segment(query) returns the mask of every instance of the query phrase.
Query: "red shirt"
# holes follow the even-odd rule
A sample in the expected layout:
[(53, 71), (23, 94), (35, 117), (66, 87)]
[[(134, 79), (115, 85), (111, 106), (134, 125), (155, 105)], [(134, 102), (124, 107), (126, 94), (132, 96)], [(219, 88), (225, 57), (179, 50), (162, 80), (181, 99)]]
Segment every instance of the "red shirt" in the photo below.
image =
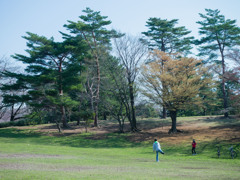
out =
[(197, 147), (196, 146), (196, 142), (193, 142), (192, 145), (193, 148)]

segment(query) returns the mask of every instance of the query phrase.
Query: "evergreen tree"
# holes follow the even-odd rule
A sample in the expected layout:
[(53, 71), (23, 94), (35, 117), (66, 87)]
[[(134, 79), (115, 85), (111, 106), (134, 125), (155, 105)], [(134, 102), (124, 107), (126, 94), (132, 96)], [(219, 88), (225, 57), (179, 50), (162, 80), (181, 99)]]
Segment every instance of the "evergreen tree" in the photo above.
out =
[[(79, 76), (82, 70), (81, 62), (84, 52), (80, 42), (66, 40), (62, 42), (55, 42), (53, 38), (49, 39), (43, 36), (28, 32), (23, 38), (27, 40), (27, 50), (28, 56), (17, 54), (13, 56), (16, 60), (20, 61), (27, 65), (24, 73), (15, 73), (7, 72), (6, 75), (16, 79), (16, 83), (4, 86), (4, 90), (21, 89), (26, 89), (27, 94), (23, 96), (12, 96), (17, 101), (21, 100), (28, 103), (32, 107), (36, 109), (41, 109), (50, 112), (54, 112), (60, 116), (60, 120), (65, 128), (67, 127), (66, 110), (67, 107), (75, 106), (77, 102), (73, 100), (68, 96), (68, 92), (80, 83)], [(5, 99), (11, 99), (8, 95)], [(58, 125), (58, 119), (55, 119)], [(58, 127), (60, 131), (60, 126)]]
[(169, 21), (166, 19), (157, 18), (153, 17), (155, 18), (149, 18), (146, 26), (150, 29), (146, 32), (141, 32), (148, 38), (147, 40), (150, 48), (153, 49), (157, 49), (167, 53), (172, 53), (179, 52), (184, 54), (188, 54), (192, 48), (191, 44), (192, 44), (193, 37), (187, 37), (187, 35), (192, 31), (188, 31), (184, 26), (176, 27), (177, 22), (178, 24), (178, 19), (174, 19)]
[(87, 9), (82, 11), (87, 14), (79, 16), (80, 20), (76, 22), (70, 21), (68, 25), (64, 25), (71, 33), (75, 35), (75, 37), (69, 35), (65, 35), (70, 39), (81, 37), (85, 40), (90, 50), (89, 62), (92, 66), (88, 66), (88, 71), (90, 76), (87, 80), (89, 93), (91, 96), (92, 108), (94, 112), (94, 125), (98, 127), (98, 107), (100, 99), (100, 86), (101, 82), (100, 63), (102, 57), (106, 53), (111, 49), (111, 45), (110, 41), (112, 37), (116, 36), (115, 31), (106, 29), (106, 26), (110, 25), (112, 21), (106, 20), (108, 16), (100, 16), (100, 12), (94, 11), (89, 8), (85, 8)]
[[(206, 10), (206, 14), (198, 14), (204, 20), (196, 22), (201, 25), (199, 32), (199, 34), (203, 36), (201, 39), (196, 41), (196, 44), (199, 45), (200, 56), (208, 56), (209, 62), (211, 61), (216, 62), (221, 64), (222, 70), (220, 77), (221, 79), (223, 99), (224, 115), (226, 117), (228, 117), (228, 104), (226, 88), (226, 64), (225, 60), (226, 54), (227, 49), (236, 46), (240, 41), (240, 28), (236, 24), (236, 20), (225, 19), (225, 16), (220, 14), (219, 10), (204, 9)], [(220, 61), (218, 58), (220, 55)]]
[[(149, 18), (146, 26), (150, 29), (146, 32), (142, 32), (147, 38), (148, 36), (147, 42), (151, 50), (152, 49), (157, 49), (167, 53), (174, 53), (179, 52), (186, 55), (190, 53), (190, 51), (192, 48), (191, 43), (192, 45), (194, 37), (187, 37), (187, 35), (192, 31), (188, 31), (184, 26), (176, 27), (177, 22), (178, 24), (178, 19), (174, 19), (169, 21), (167, 19), (163, 19), (154, 17), (155, 18)], [(163, 118), (166, 118), (166, 110), (164, 105), (163, 108)]]

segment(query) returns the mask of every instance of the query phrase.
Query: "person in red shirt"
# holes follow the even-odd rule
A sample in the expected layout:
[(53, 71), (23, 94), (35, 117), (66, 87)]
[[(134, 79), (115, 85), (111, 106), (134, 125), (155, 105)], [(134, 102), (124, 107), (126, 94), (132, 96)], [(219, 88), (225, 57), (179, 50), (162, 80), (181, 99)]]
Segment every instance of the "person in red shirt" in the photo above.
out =
[(196, 155), (196, 150), (195, 152), (196, 144), (196, 143), (194, 139), (193, 138), (192, 147), (192, 154), (195, 155)]

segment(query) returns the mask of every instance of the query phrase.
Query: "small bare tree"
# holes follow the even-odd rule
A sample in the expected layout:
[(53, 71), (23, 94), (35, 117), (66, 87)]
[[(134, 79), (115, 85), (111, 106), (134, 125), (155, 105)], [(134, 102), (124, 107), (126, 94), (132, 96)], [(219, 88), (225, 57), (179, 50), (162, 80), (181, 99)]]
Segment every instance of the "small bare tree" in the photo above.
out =
[(120, 62), (123, 66), (125, 69), (125, 78), (127, 79), (128, 85), (129, 103), (130, 103), (129, 107), (131, 108), (129, 110), (130, 114), (128, 115), (129, 123), (130, 121), (132, 131), (139, 131), (138, 127), (137, 129), (137, 124), (135, 112), (135, 93), (136, 95), (135, 88), (135, 81), (139, 71), (139, 67), (141, 62), (145, 59), (148, 51), (147, 47), (141, 41), (139, 37), (129, 36), (131, 35), (126, 35), (122, 37), (117, 39), (114, 39), (114, 43), (115, 53)]
[(232, 60), (235, 64), (234, 68), (226, 73), (224, 78), (228, 81), (231, 82), (231, 86), (230, 93), (229, 92), (230, 97), (229, 97), (231, 102), (230, 103), (233, 109), (239, 114), (240, 112), (240, 49), (233, 49), (228, 52), (227, 57)]
[[(0, 119), (4, 119), (5, 120), (10, 119), (8, 120), (12, 121), (20, 119), (25, 112), (24, 107), (23, 109), (24, 103), (22, 102), (19, 104), (13, 103), (9, 103), (7, 104), (3, 102), (3, 97), (6, 93), (11, 95), (14, 93), (11, 91), (6, 91), (0, 90)], [(0, 58), (0, 88), (2, 88), (2, 85), (5, 84), (11, 84), (16, 81), (15, 80), (9, 77), (4, 76), (4, 72), (8, 71), (11, 72), (15, 72), (19, 70), (19, 67), (12, 66), (11, 64), (12, 64), (10, 59), (4, 56)], [(25, 92), (23, 92), (16, 92), (21, 94)]]

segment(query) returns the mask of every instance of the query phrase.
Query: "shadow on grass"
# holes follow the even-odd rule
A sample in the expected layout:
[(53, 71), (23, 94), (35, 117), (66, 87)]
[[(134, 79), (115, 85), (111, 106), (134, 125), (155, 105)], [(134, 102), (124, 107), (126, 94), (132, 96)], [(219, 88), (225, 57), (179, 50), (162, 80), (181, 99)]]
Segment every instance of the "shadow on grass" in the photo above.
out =
[(160, 127), (164, 127), (169, 126), (171, 125), (171, 121), (170, 118), (166, 118), (168, 119), (139, 119), (138, 122), (138, 127), (143, 130), (147, 129), (148, 130), (155, 129), (153, 128)]
[(240, 126), (240, 118), (232, 116), (230, 116), (227, 118), (223, 117), (219, 116), (221, 117), (212, 117), (214, 118), (209, 117), (205, 119), (201, 119), (201, 121), (208, 123), (208, 122), (210, 123), (215, 122), (221, 124), (239, 124)]
[(55, 145), (75, 147), (88, 148), (120, 148), (139, 147), (140, 145), (139, 143), (135, 143), (128, 141), (128, 134), (121, 134), (113, 133), (105, 134), (104, 137), (100, 137), (96, 139), (94, 134), (87, 133), (75, 135), (73, 136), (45, 136), (35, 132), (32, 130), (21, 130), (12, 128), (9, 128), (5, 129), (0, 129), (0, 134), (1, 142), (22, 143), (29, 143), (41, 145)]
[(24, 138), (28, 138), (39, 137), (42, 135), (39, 133), (37, 133), (31, 130), (23, 130), (12, 128), (8, 128), (6, 129), (0, 129), (0, 137), (7, 138), (20, 138), (18, 139)]

